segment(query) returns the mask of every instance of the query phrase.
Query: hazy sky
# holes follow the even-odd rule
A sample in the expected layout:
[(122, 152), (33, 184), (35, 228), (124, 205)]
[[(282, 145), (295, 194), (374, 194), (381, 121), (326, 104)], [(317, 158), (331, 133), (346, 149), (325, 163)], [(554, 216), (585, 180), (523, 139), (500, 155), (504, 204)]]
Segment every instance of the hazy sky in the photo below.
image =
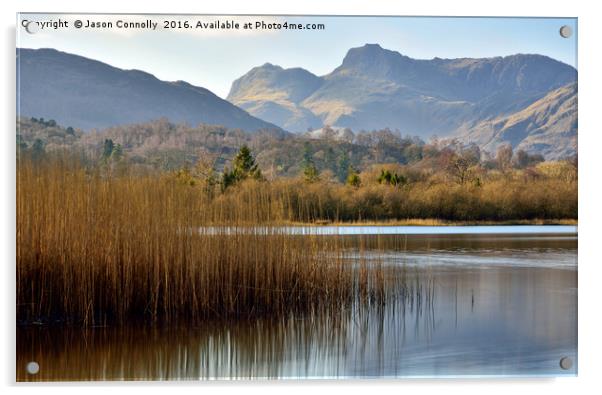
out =
[[(232, 82), (253, 67), (269, 62), (284, 67), (302, 67), (318, 75), (327, 74), (340, 64), (348, 49), (370, 43), (378, 43), (384, 48), (394, 50), (410, 57), (428, 59), (435, 57), (445, 58), (502, 56), (520, 53), (534, 53), (543, 54), (577, 67), (577, 21), (573, 18), (443, 18), (421, 17), (285, 17), (238, 16), (234, 17), (200, 16), (185, 16), (173, 17), (157, 15), (149, 16), (57, 15), (23, 14), (19, 18), (38, 21), (57, 21), (61, 19), (71, 22), (69, 28), (43, 29), (34, 34), (27, 33), (18, 20), (17, 46), (29, 48), (52, 48), (92, 58), (123, 69), (140, 69), (151, 73), (163, 80), (182, 80), (207, 88), (223, 98), (228, 94)], [(198, 21), (234, 20), (241, 24), (263, 20), (267, 22), (320, 23), (326, 25), (324, 30), (285, 31), (251, 30), (213, 30), (195, 29), (165, 30), (161, 28), (164, 20), (190, 21), (194, 25)], [(157, 30), (96, 29), (92, 30), (72, 28), (76, 19), (114, 22), (121, 20), (140, 22), (150, 19), (160, 24)], [(573, 36), (567, 39), (560, 36), (559, 28), (567, 24), (573, 29)]]

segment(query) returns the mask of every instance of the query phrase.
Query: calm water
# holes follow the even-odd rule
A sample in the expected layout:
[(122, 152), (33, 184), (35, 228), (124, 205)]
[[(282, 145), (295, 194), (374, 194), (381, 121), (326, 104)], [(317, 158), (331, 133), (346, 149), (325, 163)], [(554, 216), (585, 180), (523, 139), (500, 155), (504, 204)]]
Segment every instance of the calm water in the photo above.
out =
[[(435, 228), (437, 233), (423, 234), (405, 227), (361, 227), (365, 235), (371, 228), (376, 236), (356, 236), (358, 227), (337, 228), (337, 232), (348, 234), (350, 245), (362, 243), (367, 250), (363, 255), (384, 261), (404, 292), (386, 306), (351, 309), (276, 320), (267, 319), (230, 322), (209, 322), (204, 326), (159, 328), (138, 327), (77, 329), (54, 328), (17, 328), (17, 380), (154, 379), (390, 377), (491, 375), (530, 376), (576, 375), (577, 370), (577, 227), (479, 227), (478, 233), (469, 234), (473, 227), (455, 227)], [(23, 369), (29, 361), (38, 361), (41, 371), (33, 377)], [(562, 371), (558, 362), (563, 355), (573, 358), (572, 369)]]

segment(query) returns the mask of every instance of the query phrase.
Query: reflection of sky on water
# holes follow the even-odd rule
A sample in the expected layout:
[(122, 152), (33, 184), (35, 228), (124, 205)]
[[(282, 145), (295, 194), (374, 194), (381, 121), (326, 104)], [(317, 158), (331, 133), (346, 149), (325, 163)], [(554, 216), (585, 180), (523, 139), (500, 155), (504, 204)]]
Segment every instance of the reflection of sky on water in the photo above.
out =
[[(576, 356), (576, 272), (564, 270), (521, 268), (497, 268), (455, 271), (447, 269), (431, 268), (429, 274), (419, 269), (410, 269), (410, 274), (430, 276), (434, 289), (434, 301), (427, 311), (430, 315), (418, 312), (409, 315), (404, 324), (406, 330), (398, 331), (399, 325), (393, 320), (388, 322), (383, 336), (385, 343), (380, 347), (381, 351), (361, 360), (364, 365), (364, 375), (378, 375), (379, 370), (388, 375), (428, 376), (433, 375), (488, 375), (492, 374), (513, 375), (564, 374), (558, 367), (559, 358), (564, 355)], [(381, 330), (373, 326), (374, 333), (365, 337), (371, 341), (377, 338)], [(385, 354), (384, 363), (377, 361)]]
[[(397, 236), (366, 244), (362, 254), (374, 254), (376, 246), (387, 251), (384, 262), (393, 262), (388, 278), (397, 285), (396, 297), (384, 305), (337, 311), (317, 312), (310, 316), (228, 322), (209, 322), (202, 327), (156, 328), (133, 326), (82, 330), (59, 328), (18, 329), (17, 344), (18, 379), (161, 379), (250, 378), (393, 377), (477, 375), (544, 376), (575, 375), (577, 367), (564, 372), (559, 366), (560, 357), (569, 356), (576, 362), (577, 342), (577, 238), (540, 237), (509, 236), (505, 238), (438, 236), (425, 240), (423, 236), (407, 239)], [(28, 376), (19, 369), (31, 360), (39, 361), (41, 369), (37, 377)]]
[[(363, 257), (372, 258), (391, 265), (405, 265), (411, 267), (418, 266), (422, 267), (431, 266), (459, 268), (463, 267), (468, 268), (472, 267), (483, 268), (499, 266), (522, 267), (543, 267), (563, 269), (575, 269), (577, 264), (577, 256), (552, 249), (548, 251), (533, 251), (515, 250), (495, 251), (483, 251), (476, 254), (472, 251), (455, 251), (451, 253), (447, 251), (436, 251), (417, 253), (411, 253), (389, 252), (384, 254), (362, 254)], [(353, 255), (349, 255), (349, 259), (354, 259)]]

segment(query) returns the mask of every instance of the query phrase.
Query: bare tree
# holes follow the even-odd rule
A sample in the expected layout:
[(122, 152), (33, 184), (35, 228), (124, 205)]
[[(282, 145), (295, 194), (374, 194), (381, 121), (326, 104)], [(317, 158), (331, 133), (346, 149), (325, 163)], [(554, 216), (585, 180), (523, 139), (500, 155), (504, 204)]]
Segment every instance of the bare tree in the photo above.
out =
[(504, 144), (497, 149), (496, 160), (498, 167), (501, 171), (506, 172), (511, 166), (513, 154), (513, 150), (511, 144)]

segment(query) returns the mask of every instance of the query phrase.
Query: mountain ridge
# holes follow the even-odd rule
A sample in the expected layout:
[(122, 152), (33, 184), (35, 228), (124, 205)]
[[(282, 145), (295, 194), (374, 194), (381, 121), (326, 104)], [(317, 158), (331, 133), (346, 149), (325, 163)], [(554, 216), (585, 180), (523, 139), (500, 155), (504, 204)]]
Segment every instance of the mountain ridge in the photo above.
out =
[(281, 89), (278, 82), (284, 69), (270, 64), (256, 67), (235, 81), (227, 98), (257, 116), (294, 132), (318, 129), (326, 125), (360, 131), (386, 128), (397, 129), (406, 134), (429, 138), (434, 135), (442, 137), (452, 136), (488, 121), (520, 112), (554, 90), (577, 81), (577, 71), (571, 66), (544, 55), (534, 54), (519, 54), (485, 58), (429, 59), (414, 59), (401, 53), (383, 48), (377, 44), (367, 44), (363, 46), (349, 49), (341, 64), (328, 74), (319, 77), (312, 74), (314, 90), (310, 95), (301, 95), (294, 101), (285, 89)]
[(131, 123), (142, 122), (163, 117), (179, 122), (215, 124), (252, 131), (264, 128), (280, 128), (272, 124), (256, 118), (205, 88), (193, 85), (183, 81), (162, 81), (150, 73), (136, 69), (124, 70), (99, 61), (49, 48), (35, 49), (17, 48), (17, 99), (19, 115), (52, 118), (60, 123), (87, 130)]

